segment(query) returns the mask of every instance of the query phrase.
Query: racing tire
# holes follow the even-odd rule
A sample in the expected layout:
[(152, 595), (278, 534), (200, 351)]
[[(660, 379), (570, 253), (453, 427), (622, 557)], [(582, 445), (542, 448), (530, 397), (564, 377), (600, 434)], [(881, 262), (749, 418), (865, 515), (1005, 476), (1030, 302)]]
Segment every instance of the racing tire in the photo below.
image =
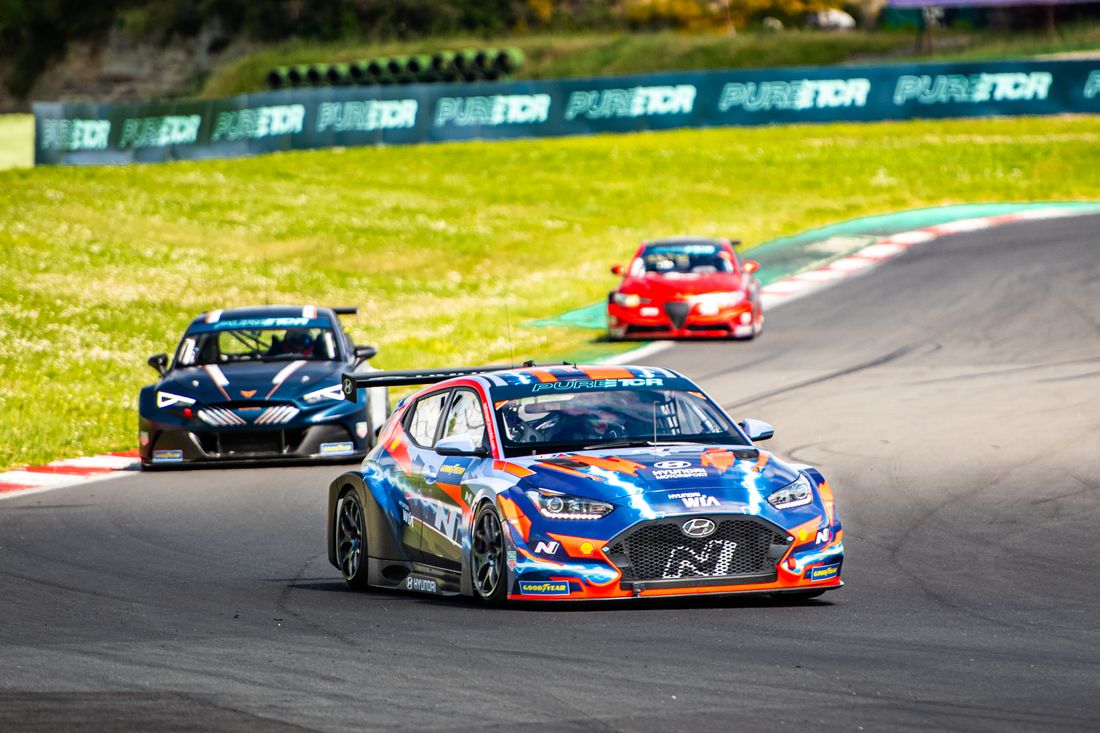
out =
[(354, 490), (348, 490), (339, 499), (336, 506), (336, 515), (333, 519), (335, 526), (336, 557), (342, 575), (347, 583), (352, 589), (360, 591), (368, 589), (368, 559), (365, 516), (362, 504)]
[(475, 516), (471, 536), (470, 577), (474, 595), (481, 601), (489, 605), (502, 605), (506, 599), (508, 576), (503, 525), (495, 508), (491, 503), (486, 502), (482, 504)]

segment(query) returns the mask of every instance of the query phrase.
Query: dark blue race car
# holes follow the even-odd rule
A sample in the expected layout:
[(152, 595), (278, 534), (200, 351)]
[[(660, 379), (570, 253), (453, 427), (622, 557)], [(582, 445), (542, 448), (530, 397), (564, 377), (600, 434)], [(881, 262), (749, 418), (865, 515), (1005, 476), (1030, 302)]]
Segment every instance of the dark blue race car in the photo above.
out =
[(374, 436), (388, 414), (388, 393), (384, 387), (364, 390), (355, 404), (342, 399), (340, 373), (360, 367), (377, 353), (373, 346), (355, 346), (338, 319), (338, 314), (355, 314), (355, 308), (330, 309), (311, 306), (266, 306), (206, 312), (194, 319), (181, 341), (170, 365), (166, 354), (154, 355), (148, 362), (162, 375), (160, 381), (141, 390), (139, 404), (139, 444), (142, 467), (165, 467), (208, 462), (234, 462), (268, 460), (345, 460), (364, 456), (374, 443)]
[(352, 588), (376, 586), (440, 594), (468, 594), (489, 602), (512, 600), (585, 600), (709, 594), (757, 593), (805, 599), (842, 586), (843, 532), (830, 486), (816, 468), (787, 463), (754, 445), (772, 435), (772, 427), (755, 420), (735, 422), (691, 380), (666, 369), (636, 366), (532, 366), (516, 369), (486, 367), (344, 375), (344, 394), (356, 399), (366, 385), (430, 384), (401, 402), (380, 433), (378, 443), (358, 470), (345, 473), (330, 484), (328, 503), (328, 555)]

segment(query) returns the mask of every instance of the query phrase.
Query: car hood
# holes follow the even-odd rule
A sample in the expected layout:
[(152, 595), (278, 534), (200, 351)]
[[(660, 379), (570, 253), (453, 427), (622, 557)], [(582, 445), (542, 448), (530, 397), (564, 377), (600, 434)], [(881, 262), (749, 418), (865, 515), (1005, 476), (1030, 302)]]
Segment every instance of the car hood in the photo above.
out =
[(743, 287), (740, 274), (716, 272), (716, 273), (674, 275), (664, 275), (649, 273), (639, 277), (630, 277), (624, 280), (619, 290), (623, 293), (658, 299), (697, 295), (714, 292), (726, 292), (739, 290)]
[(563, 453), (508, 459), (531, 473), (523, 478), (524, 485), (611, 501), (644, 497), (651, 506), (666, 503), (677, 509), (716, 506), (708, 496), (716, 497), (724, 506), (728, 503), (758, 506), (767, 495), (797, 479), (798, 471), (766, 452), (748, 446), (722, 446), (684, 445)]
[(300, 398), (303, 394), (339, 383), (345, 363), (337, 361), (296, 361), (244, 362), (173, 369), (157, 386), (157, 390), (164, 390), (194, 399), (201, 403), (236, 401), (290, 400)]

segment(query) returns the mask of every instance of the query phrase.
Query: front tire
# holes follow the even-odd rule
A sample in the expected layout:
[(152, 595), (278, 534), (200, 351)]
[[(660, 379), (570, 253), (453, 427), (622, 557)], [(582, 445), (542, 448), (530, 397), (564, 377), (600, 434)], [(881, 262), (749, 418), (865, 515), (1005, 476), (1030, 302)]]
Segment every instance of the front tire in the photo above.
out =
[(491, 605), (500, 605), (505, 601), (507, 594), (507, 566), (505, 562), (504, 531), (498, 515), (492, 504), (484, 503), (475, 516), (471, 544), (471, 581), (475, 595), (482, 601)]
[(343, 577), (350, 587), (356, 590), (366, 590), (368, 586), (367, 538), (365, 528), (365, 519), (363, 507), (353, 489), (343, 495), (337, 503), (335, 522), (336, 557)]

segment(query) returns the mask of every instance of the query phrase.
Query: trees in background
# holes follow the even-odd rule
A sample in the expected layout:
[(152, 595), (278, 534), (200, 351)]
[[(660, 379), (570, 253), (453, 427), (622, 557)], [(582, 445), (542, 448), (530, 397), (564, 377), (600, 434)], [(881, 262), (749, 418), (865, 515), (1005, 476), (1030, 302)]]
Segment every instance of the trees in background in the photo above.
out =
[(463, 34), (490, 36), (511, 31), (544, 30), (733, 30), (769, 14), (787, 21), (805, 12), (839, 4), (839, 0), (0, 0), (0, 68), (5, 69), (5, 84), (16, 97), (25, 97), (37, 76), (75, 41), (103, 41), (114, 28), (144, 42), (163, 43), (175, 37), (194, 37), (202, 31), (213, 29), (223, 45), (240, 36), (267, 42), (288, 39), (334, 40), (351, 37), (384, 39)]

